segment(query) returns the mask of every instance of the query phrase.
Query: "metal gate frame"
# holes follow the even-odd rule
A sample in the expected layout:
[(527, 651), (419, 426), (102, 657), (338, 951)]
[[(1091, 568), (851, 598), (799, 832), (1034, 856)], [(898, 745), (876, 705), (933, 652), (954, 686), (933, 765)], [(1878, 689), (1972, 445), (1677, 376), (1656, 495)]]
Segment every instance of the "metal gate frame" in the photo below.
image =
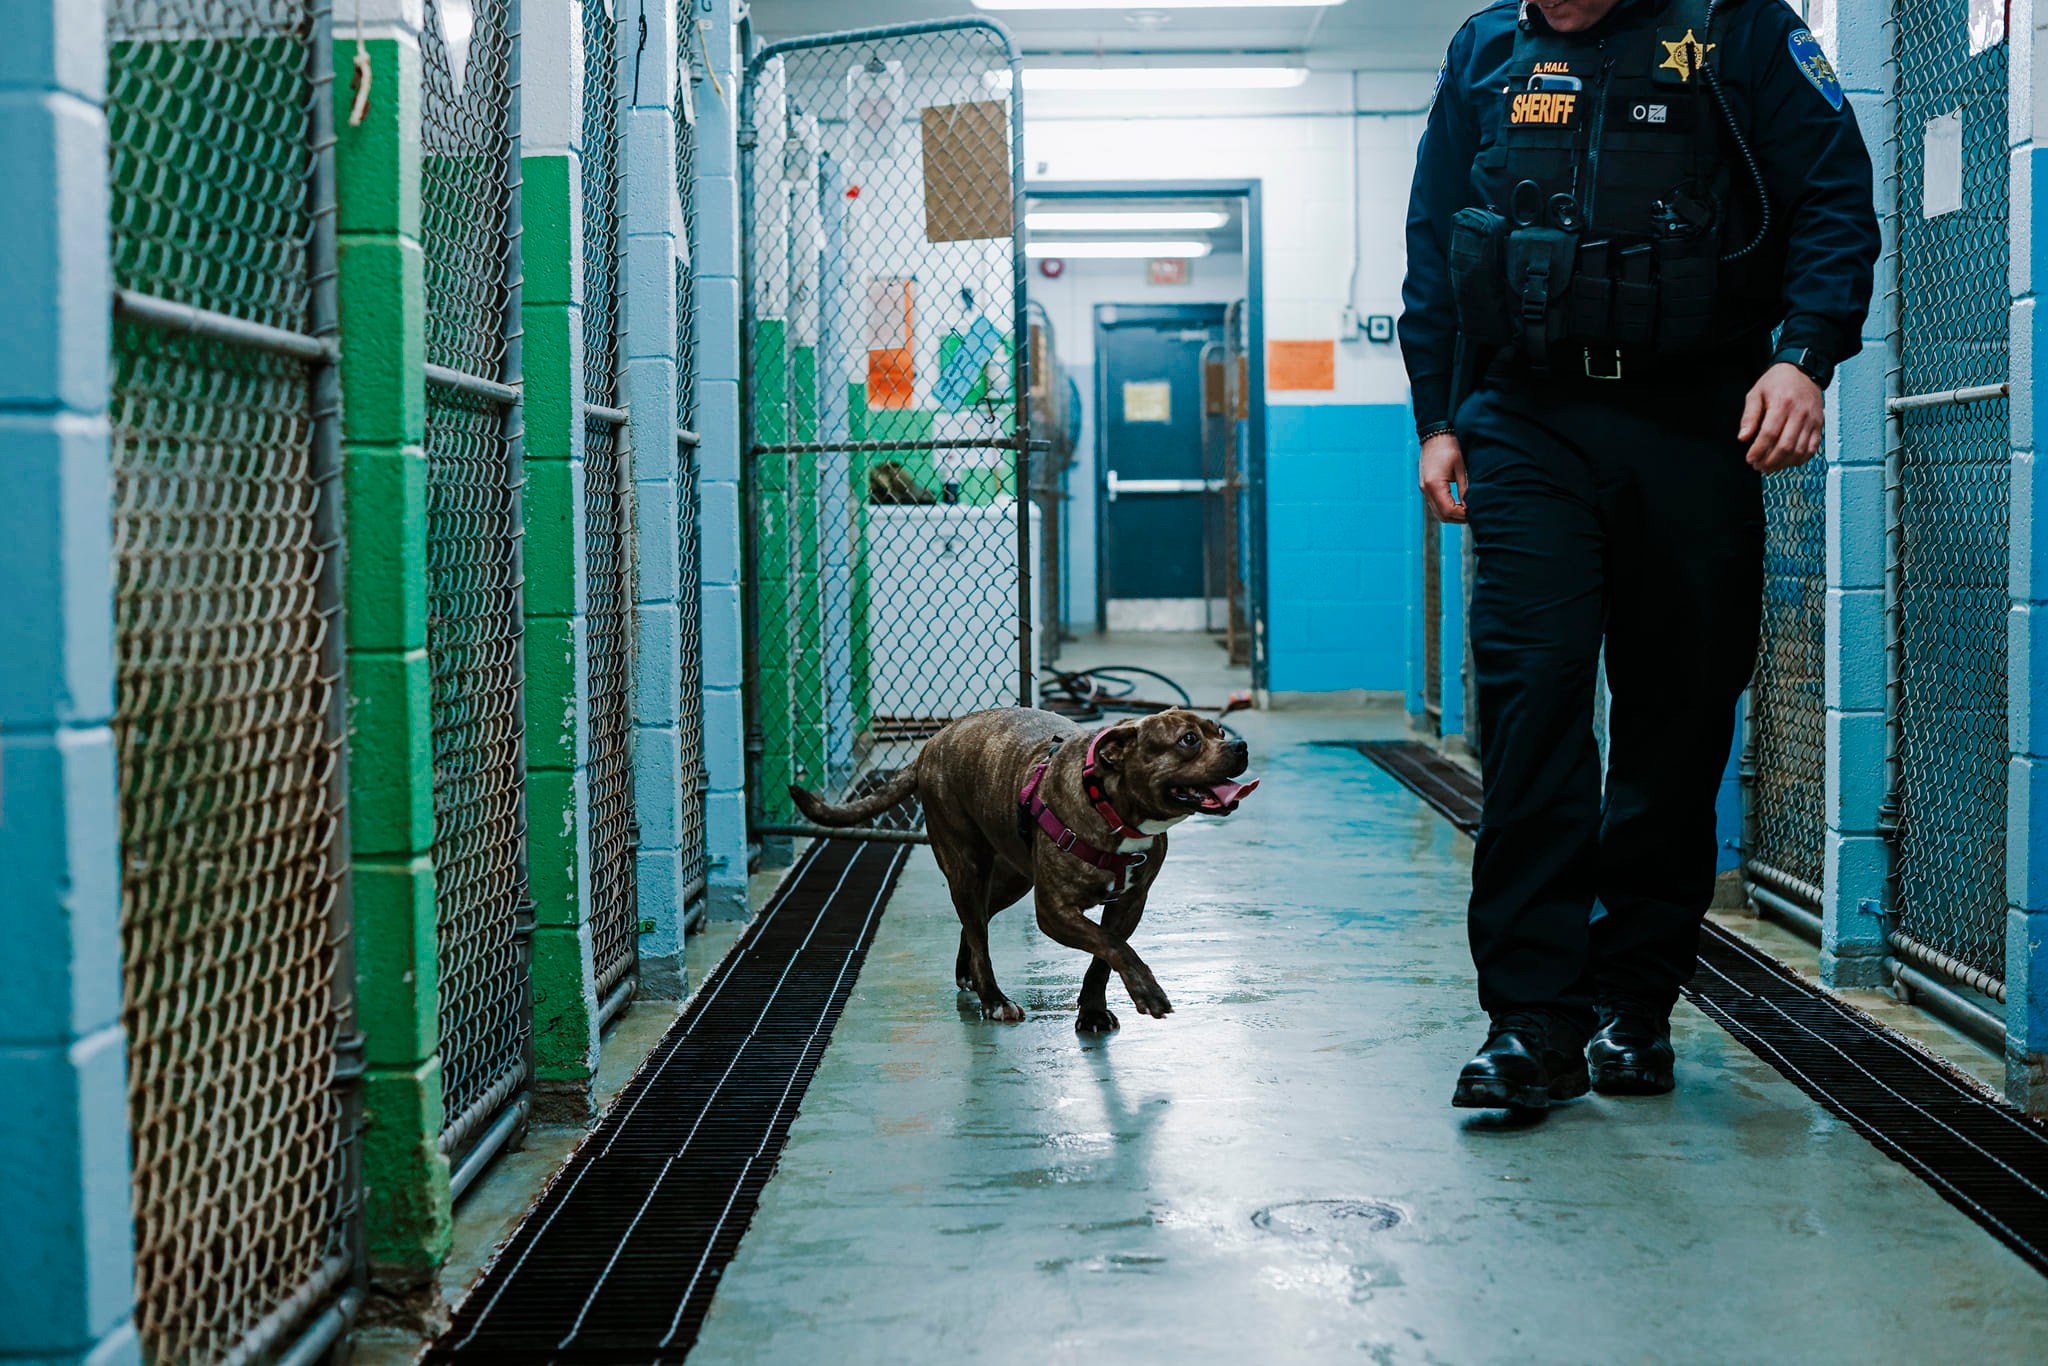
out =
[(621, 404), (621, 323), (624, 312), (625, 185), (619, 25), (611, 0), (582, 0), (584, 53), (581, 122), (582, 302), (584, 481), (583, 486), (588, 604), (584, 648), (588, 703), (589, 919), (598, 1026), (601, 1030), (630, 1003), (637, 989), (640, 912), (637, 871), (639, 832), (634, 783), (635, 658), (637, 653), (637, 536), (630, 414)]
[[(764, 455), (811, 456), (879, 451), (1011, 450), (1013, 454), (1017, 580), (1015, 602), (1018, 643), (1016, 705), (1029, 707), (1036, 702), (1037, 682), (1033, 665), (1030, 498), (1032, 441), (1030, 433), (1027, 266), (1024, 248), (1023, 71), (1020, 53), (1006, 27), (986, 18), (925, 21), (815, 35), (770, 44), (749, 60), (742, 83), (739, 124), (741, 452), (749, 514), (743, 556), (746, 588), (743, 592), (748, 826), (753, 837), (782, 840), (818, 836), (912, 843), (927, 842), (922, 829), (870, 827), (829, 830), (803, 822), (771, 822), (765, 814), (761, 765), (765, 754), (759, 651), (762, 618), (754, 556), (760, 519), (754, 461)], [(754, 106), (758, 82), (770, 62), (793, 53), (955, 32), (979, 32), (994, 38), (1004, 53), (1010, 75), (1008, 95), (1011, 193), (1011, 330), (1014, 427), (1009, 438), (762, 443), (756, 439), (755, 349), (754, 188), (759, 137)]]
[[(1940, 818), (1914, 780), (1917, 732), (1912, 715), (1928, 706), (1915, 697), (1910, 649), (1914, 624), (1916, 496), (1925, 497), (1926, 466), (1915, 462), (1915, 424), (1967, 421), (1978, 407), (2008, 402), (2010, 381), (1964, 370), (1989, 344), (2009, 377), (2008, 313), (2002, 306), (1984, 338), (1938, 336), (1911, 346), (1910, 321), (1917, 320), (1913, 247), (1936, 230), (1910, 199), (1913, 186), (1924, 188), (1924, 153), (1928, 114), (1902, 64), (1903, 53), (1928, 54), (1936, 45), (1910, 35), (1903, 4), (1892, 16), (1893, 184), (1897, 263), (1891, 283), (1891, 368), (1887, 403), (1885, 580), (1887, 780), (1882, 822), (1892, 859), (1884, 913), (1893, 974), (1920, 969), (2005, 1001), (2003, 975), (1927, 942), (1914, 929), (1915, 825)], [(1986, 812), (1995, 809), (2002, 855), (2006, 814), (2005, 706), (2008, 692), (2003, 572), (1997, 619), (1984, 638), (1995, 642), (1998, 671), (1997, 763), (1984, 766), (2000, 789), (1997, 802), (1981, 802)], [(1911, 12), (1918, 21), (1950, 20), (1950, 40), (1961, 43), (1967, 29), (1956, 0), (1921, 0)], [(2005, 299), (2010, 240), (2009, 193), (1997, 197), (1996, 217), (2007, 235), (1993, 280), (2000, 300)], [(2009, 96), (2010, 37), (1990, 50), (1962, 57), (1966, 65), (2000, 53), (1997, 98), (2001, 112)], [(1983, 161), (1997, 181), (2010, 174), (2003, 112), (1993, 123), (1995, 150)], [(1995, 866), (1998, 931), (1992, 940), (2003, 963), (2005, 892), (2003, 856), (1987, 861)], [(1962, 133), (1967, 150), (1973, 91), (1966, 80), (1951, 102), (1964, 117)], [(1952, 698), (1953, 654), (1941, 651), (1939, 697)], [(1968, 150), (1964, 151), (1965, 201), (1950, 226), (1970, 222)], [(1953, 756), (1962, 748), (1953, 732), (1930, 742), (1940, 754)], [(2010, 487), (2010, 431), (1998, 462)], [(1997, 526), (2007, 529), (2008, 494), (1998, 497)], [(1937, 282), (1956, 277), (1937, 260)], [(1988, 860), (1965, 856), (1956, 861), (1971, 868)], [(1938, 236), (1929, 250), (1938, 257), (1942, 243)]]
[[(508, 45), (505, 164), (500, 174), (506, 199), (501, 242), (503, 282), (499, 375), (489, 377), (433, 361), (431, 329), (426, 364), (429, 534), (431, 539), (435, 393), (500, 411), (498, 431), (508, 503), (503, 522), (511, 528), (508, 561), (512, 590), (508, 607), (509, 641), (522, 657), (514, 672), (517, 697), (508, 711), (514, 734), (506, 740), (514, 749), (509, 760), (519, 836), (514, 873), (518, 896), (508, 927), (519, 996), (516, 1006), (520, 1055), (516, 1067), (497, 1078), (462, 1109), (445, 1111), (438, 1145), (451, 1162), (451, 1197), (459, 1200), (489, 1162), (524, 1126), (533, 1074), (531, 938), (536, 916), (528, 874), (524, 667), (523, 535), (524, 439), (521, 376), (522, 371), (521, 178), (521, 0), (502, 0)], [(445, 785), (436, 735), (435, 832), (437, 955), (445, 974), (449, 911), (441, 876), (445, 815), (440, 798)], [(422, 156), (430, 164), (434, 148), (425, 145), (433, 130), (432, 63), (427, 47), (437, 34), (438, 0), (426, 0), (422, 33)], [(423, 166), (421, 233), (430, 295), (433, 275), (431, 179)], [(447, 993), (444, 974), (438, 1007), (443, 1087), (450, 1074), (447, 1040), (458, 1011)], [(429, 669), (431, 674), (435, 638), (431, 616), (434, 548), (429, 540)], [(485, 24), (479, 13), (471, 39), (470, 62)]]
[(689, 57), (694, 40), (685, 9), (677, 16), (674, 126), (676, 187), (688, 255), (677, 272), (676, 294), (677, 586), (679, 669), (678, 727), (680, 740), (678, 781), (681, 786), (679, 901), (686, 927), (701, 923), (708, 910), (708, 840), (706, 807), (709, 784), (703, 708), (701, 462), (702, 447), (698, 429), (697, 354), (698, 330), (696, 271), (700, 241), (695, 159), (697, 132), (694, 115), (698, 66)]
[[(326, 912), (327, 1014), (331, 1021), (331, 1069), (328, 1089), (334, 1098), (333, 1206), (326, 1255), (306, 1279), (239, 1332), (219, 1361), (315, 1360), (351, 1328), (366, 1290), (360, 1142), (364, 1042), (357, 1025), (348, 800), (346, 633), (344, 627), (341, 393), (338, 360), (337, 236), (332, 19), (330, 0), (305, 0), (302, 6), (305, 53), (307, 235), (304, 260), (308, 288), (305, 333), (118, 286), (112, 293), (116, 320), (143, 333), (213, 344), (304, 366), (308, 426), (305, 477), (314, 498), (305, 512), (318, 565), (311, 609), (322, 625), (314, 662), (327, 693), (319, 731), (329, 760), (322, 790), (324, 836), (322, 883), (332, 891)], [(145, 1309), (153, 1230), (167, 1239), (220, 1232), (190, 1209), (177, 1229), (159, 1229), (137, 1208), (137, 1324), (145, 1352), (151, 1347), (151, 1325)], [(102, 38), (109, 47), (108, 94), (110, 113), (120, 76), (111, 55), (116, 17), (110, 11)], [(128, 1019), (131, 1087), (148, 1084), (131, 1060), (136, 1046), (147, 1046)], [(139, 1144), (134, 1197), (139, 1207), (149, 1187)], [(124, 884), (123, 921), (127, 929), (128, 892)]]
[(1764, 484), (1766, 531), (1765, 584), (1759, 659), (1751, 684), (1739, 770), (1742, 794), (1742, 873), (1748, 894), (1759, 904), (1795, 922), (1817, 928), (1823, 904), (1823, 865), (1826, 835), (1825, 782), (1826, 753), (1824, 616), (1826, 587), (1825, 536), (1827, 478), (1824, 453), (1802, 468), (1774, 473)]

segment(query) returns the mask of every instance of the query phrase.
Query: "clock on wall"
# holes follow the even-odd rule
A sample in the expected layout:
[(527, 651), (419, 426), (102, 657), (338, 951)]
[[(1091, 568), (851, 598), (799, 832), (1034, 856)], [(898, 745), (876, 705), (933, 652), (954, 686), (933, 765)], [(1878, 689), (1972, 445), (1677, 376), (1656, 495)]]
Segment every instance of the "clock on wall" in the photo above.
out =
[(1063, 274), (1065, 267), (1065, 260), (1058, 258), (1042, 258), (1039, 263), (1039, 270), (1042, 276), (1049, 279), (1057, 279)]

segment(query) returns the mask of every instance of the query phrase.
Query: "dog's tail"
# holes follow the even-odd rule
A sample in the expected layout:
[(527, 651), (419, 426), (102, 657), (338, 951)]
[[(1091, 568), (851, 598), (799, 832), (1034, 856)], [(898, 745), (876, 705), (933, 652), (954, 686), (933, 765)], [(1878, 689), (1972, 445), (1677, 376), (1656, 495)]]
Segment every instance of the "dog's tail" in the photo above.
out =
[(833, 828), (844, 828), (858, 826), (909, 798), (914, 793), (917, 782), (917, 761), (913, 759), (877, 789), (843, 805), (829, 804), (815, 793), (793, 785), (789, 789), (790, 795), (804, 815), (818, 825)]

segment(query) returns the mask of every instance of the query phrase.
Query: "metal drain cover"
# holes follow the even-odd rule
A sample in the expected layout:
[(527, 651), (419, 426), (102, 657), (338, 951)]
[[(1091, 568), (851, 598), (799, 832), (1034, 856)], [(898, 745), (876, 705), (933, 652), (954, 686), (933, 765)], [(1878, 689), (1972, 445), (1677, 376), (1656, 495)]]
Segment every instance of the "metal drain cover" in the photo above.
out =
[(1403, 1223), (1408, 1216), (1400, 1206), (1385, 1201), (1364, 1199), (1323, 1199), (1280, 1203), (1260, 1210), (1251, 1217), (1257, 1227), (1272, 1232), (1302, 1236), (1341, 1237), (1382, 1232)]

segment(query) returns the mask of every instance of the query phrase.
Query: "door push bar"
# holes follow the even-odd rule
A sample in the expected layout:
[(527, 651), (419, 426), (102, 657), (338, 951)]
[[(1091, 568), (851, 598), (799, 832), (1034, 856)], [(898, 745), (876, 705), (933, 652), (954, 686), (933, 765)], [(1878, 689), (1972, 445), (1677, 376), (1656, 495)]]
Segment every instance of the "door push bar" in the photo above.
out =
[(1106, 476), (1107, 501), (1115, 502), (1121, 494), (1141, 495), (1154, 494), (1188, 494), (1219, 493), (1224, 490), (1224, 482), (1221, 478), (1211, 479), (1120, 479), (1116, 471), (1110, 469)]

